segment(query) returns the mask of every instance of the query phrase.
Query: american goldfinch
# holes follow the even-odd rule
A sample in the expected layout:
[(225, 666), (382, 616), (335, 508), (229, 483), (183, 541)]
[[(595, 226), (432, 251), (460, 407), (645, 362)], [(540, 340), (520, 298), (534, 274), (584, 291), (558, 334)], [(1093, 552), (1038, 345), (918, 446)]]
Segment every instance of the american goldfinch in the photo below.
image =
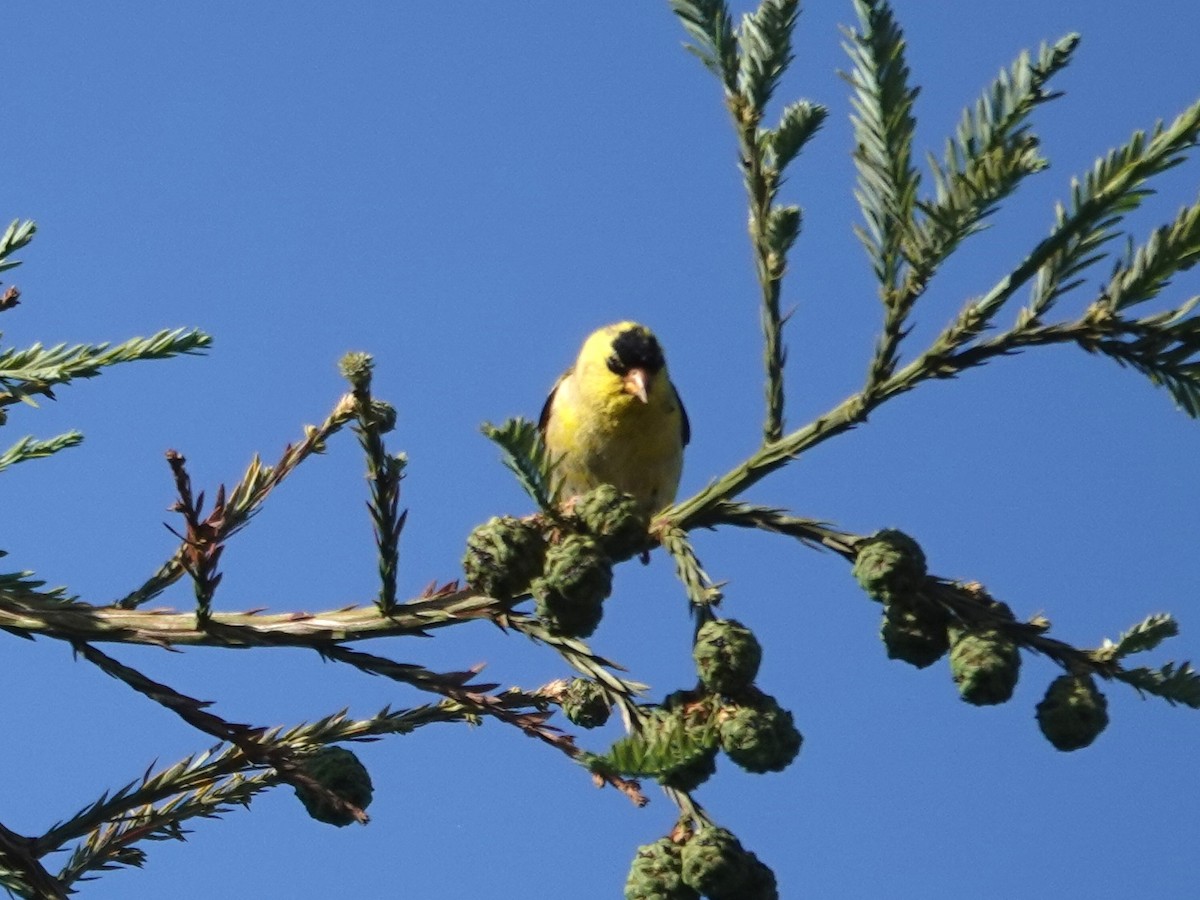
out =
[(648, 516), (674, 501), (681, 473), (683, 449), (691, 437), (687, 414), (668, 373), (662, 349), (651, 331), (640, 324), (625, 321), (596, 330), (585, 340), (574, 366), (556, 381), (541, 412), (539, 427), (551, 459), (557, 461), (553, 476), (559, 499), (566, 500), (607, 483), (634, 497)]

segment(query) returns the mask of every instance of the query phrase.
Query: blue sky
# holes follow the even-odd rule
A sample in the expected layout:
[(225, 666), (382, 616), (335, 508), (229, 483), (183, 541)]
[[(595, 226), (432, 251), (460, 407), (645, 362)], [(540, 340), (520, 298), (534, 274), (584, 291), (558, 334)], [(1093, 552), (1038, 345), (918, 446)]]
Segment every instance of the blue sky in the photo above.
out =
[[(529, 510), (478, 424), (538, 412), (546, 391), (593, 327), (635, 317), (659, 333), (694, 427), (681, 491), (691, 494), (754, 449), (762, 415), (758, 313), (733, 143), (714, 80), (680, 47), (682, 32), (664, 2), (609, 4), (324, 4), (23, 5), (6, 10), (4, 217), (35, 218), (41, 230), (14, 276), (24, 302), (4, 317), (5, 345), (110, 340), (191, 324), (216, 336), (208, 357), (130, 366), (60, 391), (58, 403), (12, 411), (6, 440), (81, 428), (84, 447), (5, 473), (5, 559), (100, 604), (140, 583), (171, 551), (167, 447), (185, 453), (198, 488), (234, 481), (255, 451), (269, 459), (326, 413), (342, 390), (335, 361), (351, 348), (376, 354), (376, 391), (400, 409), (393, 445), (410, 453), (400, 584), (406, 596), (456, 576), (466, 534), (488, 516)], [(807, 743), (785, 774), (750, 777), (725, 761), (698, 799), (777, 871), (784, 897), (1194, 897), (1200, 889), (1189, 825), (1200, 796), (1197, 713), (1110, 687), (1111, 728), (1087, 751), (1059, 754), (1037, 733), (1032, 710), (1056, 669), (1028, 656), (1014, 701), (980, 710), (959, 701), (943, 664), (920, 672), (886, 659), (876, 635), (878, 609), (859, 592), (842, 561), (766, 535), (698, 534), (696, 547), (712, 576), (729, 582), (725, 610), (763, 635), (762, 686), (793, 711)], [(1198, 427), (1138, 375), (1075, 350), (1052, 348), (1001, 361), (901, 398), (753, 489), (749, 497), (863, 533), (894, 525), (919, 537), (938, 575), (982, 581), (1023, 616), (1045, 612), (1059, 637), (1089, 647), (1157, 610), (1176, 612), (1184, 633), (1145, 661), (1200, 657)], [(90, 897), (406, 895), (430, 897), (617, 897), (633, 850), (670, 829), (674, 809), (650, 784), (651, 806), (639, 811), (548, 749), (492, 721), (477, 729), (442, 726), (356, 749), (377, 784), (372, 825), (336, 830), (308, 819), (286, 788), (219, 822), (198, 822), (187, 844), (151, 845), (147, 870), (109, 873), (83, 890)], [(920, 348), (967, 299), (989, 289), (1051, 225), (1053, 204), (1097, 155), (1195, 100), (1193, 3), (958, 2), (897, 2), (919, 96), (919, 146), (938, 151), (962, 109), (1021, 49), (1080, 30), (1085, 41), (1034, 123), (1051, 163), (944, 272), (916, 312), (910, 350)], [(853, 19), (850, 2), (810, 2), (780, 99), (806, 96), (831, 108), (829, 123), (795, 168), (784, 193), (806, 211), (789, 283), (788, 423), (798, 427), (860, 386), (881, 314), (857, 239), (841, 25)], [(34, 834), (159, 761), (166, 764), (209, 743), (52, 641), (5, 642), (5, 825)], [(300, 471), (227, 551), (218, 608), (323, 609), (370, 601), (376, 576), (359, 451), (348, 434)], [(110, 652), (239, 721), (292, 724), (348, 706), (357, 715), (422, 702), (416, 694), (296, 652), (160, 651), (115, 647)], [(649, 567), (623, 566), (593, 646), (663, 694), (690, 683), (688, 608), (660, 553)], [(439, 670), (486, 662), (488, 679), (530, 688), (568, 673), (555, 655), (487, 625), (369, 648)], [(1131, 227), (1140, 236), (1196, 198), (1196, 163), (1171, 171)], [(1185, 276), (1163, 298), (1177, 303), (1198, 290)], [(190, 592), (181, 584), (163, 599), (186, 609)], [(583, 736), (596, 750), (616, 733)]]

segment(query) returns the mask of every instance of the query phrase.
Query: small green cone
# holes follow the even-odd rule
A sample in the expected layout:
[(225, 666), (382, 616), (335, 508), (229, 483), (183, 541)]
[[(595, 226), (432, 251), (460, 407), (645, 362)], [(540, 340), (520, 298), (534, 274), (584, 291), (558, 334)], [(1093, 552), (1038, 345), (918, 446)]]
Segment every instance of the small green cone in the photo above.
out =
[[(301, 768), (305, 773), (352, 805), (364, 810), (370, 805), (373, 795), (373, 788), (369, 774), (353, 752), (340, 747), (326, 746), (304, 760)], [(333, 806), (324, 796), (303, 786), (295, 786), (295, 792), (310, 816), (315, 819), (341, 828), (357, 820), (342, 809)]]
[(1021, 659), (1018, 646), (996, 629), (958, 632), (954, 637), (950, 654), (951, 674), (963, 699), (975, 705), (991, 705), (1003, 703), (1011, 698), (1018, 679)]
[(706, 782), (716, 771), (717, 748), (714, 746), (697, 754), (687, 761), (658, 776), (658, 782), (663, 786), (690, 793)]
[(369, 386), (373, 371), (373, 358), (371, 354), (363, 352), (347, 352), (339, 361), (338, 365), (340, 374), (351, 383), (356, 390)]
[(1107, 702), (1090, 675), (1064, 675), (1055, 679), (1050, 685), (1043, 700), (1037, 705), (1036, 716), (1039, 727), (1046, 738), (1060, 751), (1069, 752), (1089, 746), (1108, 725)]
[(683, 882), (708, 898), (735, 898), (743, 896), (742, 891), (747, 884), (758, 875), (748, 853), (732, 833), (722, 828), (706, 827), (697, 832), (684, 845), (681, 852)]
[(555, 590), (553, 584), (546, 578), (535, 578), (531, 586), (531, 591), (536, 600), (535, 614), (544, 623), (551, 634), (560, 637), (585, 638), (591, 635), (598, 626), (603, 616), (602, 602), (594, 599), (572, 600)]
[(758, 672), (762, 655), (761, 647), (751, 630), (734, 620), (717, 619), (706, 622), (698, 631), (693, 649), (693, 656), (700, 679), (706, 688), (717, 693), (736, 693), (751, 687)]
[(663, 701), (656, 717), (662, 724), (660, 731), (664, 738), (663, 744), (680, 757), (678, 765), (658, 775), (659, 784), (688, 792), (693, 791), (715, 774), (718, 745), (714, 716), (717, 710), (714, 697), (700, 692), (679, 690), (668, 695)]
[(925, 555), (917, 542), (903, 532), (891, 528), (878, 532), (862, 544), (858, 551), (852, 571), (853, 575), (863, 589), (872, 599), (885, 603), (910, 597), (920, 588), (927, 574)]
[(559, 543), (551, 546), (546, 553), (544, 576), (534, 579), (530, 588), (537, 601), (536, 612), (554, 635), (584, 638), (593, 632), (602, 618), (602, 603), (611, 591), (612, 564), (595, 539), (581, 535), (569, 535)]
[(747, 861), (747, 878), (745, 884), (736, 895), (723, 896), (713, 895), (718, 900), (778, 900), (779, 896), (776, 878), (772, 869), (764, 863), (751, 851), (746, 851)]
[(573, 508), (573, 514), (585, 531), (596, 538), (607, 554), (615, 561), (625, 560), (644, 550), (649, 543), (648, 533), (649, 519), (640, 509), (636, 500), (629, 495), (621, 493), (611, 485), (601, 485), (579, 497)]
[(682, 883), (681, 848), (667, 837), (653, 843), (639, 847), (630, 868), (624, 890), (625, 900), (699, 900), (699, 893)]
[(474, 530), (469, 537), (463, 563), (465, 579), (470, 586), (484, 594), (502, 600), (509, 600), (527, 591), (532, 579), (541, 573), (546, 552), (545, 541), (539, 529), (531, 522), (509, 517), (494, 517)]
[(723, 708), (720, 717), (720, 745), (733, 762), (747, 771), (754, 773), (781, 771), (791, 764), (801, 749), (803, 738), (795, 726), (791, 712), (780, 707), (775, 699), (768, 695), (763, 695), (752, 704), (746, 705), (739, 704)]
[(918, 668), (925, 668), (940, 659), (949, 650), (948, 619), (943, 611), (929, 603), (911, 604), (896, 599), (885, 605), (880, 634), (889, 658), (903, 661)]
[(568, 720), (581, 727), (588, 729), (599, 727), (606, 723), (610, 715), (611, 709), (608, 699), (600, 686), (590, 679), (575, 678), (568, 685), (561, 701), (561, 707)]
[(369, 419), (375, 424), (380, 434), (385, 434), (394, 430), (397, 424), (398, 412), (392, 404), (382, 400), (372, 398), (368, 415)]

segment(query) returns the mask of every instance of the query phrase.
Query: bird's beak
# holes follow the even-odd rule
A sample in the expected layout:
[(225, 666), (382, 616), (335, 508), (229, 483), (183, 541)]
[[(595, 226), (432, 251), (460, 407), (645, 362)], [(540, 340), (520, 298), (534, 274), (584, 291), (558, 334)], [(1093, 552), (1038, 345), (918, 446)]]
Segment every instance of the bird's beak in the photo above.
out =
[(636, 397), (644, 403), (647, 402), (647, 374), (644, 369), (638, 368), (632, 368), (626, 373), (623, 383), (623, 387), (626, 393), (630, 394)]

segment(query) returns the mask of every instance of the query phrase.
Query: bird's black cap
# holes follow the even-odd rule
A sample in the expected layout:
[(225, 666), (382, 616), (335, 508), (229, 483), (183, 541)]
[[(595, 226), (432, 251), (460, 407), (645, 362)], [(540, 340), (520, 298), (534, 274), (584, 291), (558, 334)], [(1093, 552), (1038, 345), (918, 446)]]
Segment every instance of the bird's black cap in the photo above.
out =
[(623, 376), (632, 369), (641, 368), (652, 374), (664, 369), (665, 361), (661, 348), (655, 337), (646, 329), (639, 327), (633, 327), (619, 333), (613, 341), (613, 353), (607, 360), (608, 368), (617, 375)]

